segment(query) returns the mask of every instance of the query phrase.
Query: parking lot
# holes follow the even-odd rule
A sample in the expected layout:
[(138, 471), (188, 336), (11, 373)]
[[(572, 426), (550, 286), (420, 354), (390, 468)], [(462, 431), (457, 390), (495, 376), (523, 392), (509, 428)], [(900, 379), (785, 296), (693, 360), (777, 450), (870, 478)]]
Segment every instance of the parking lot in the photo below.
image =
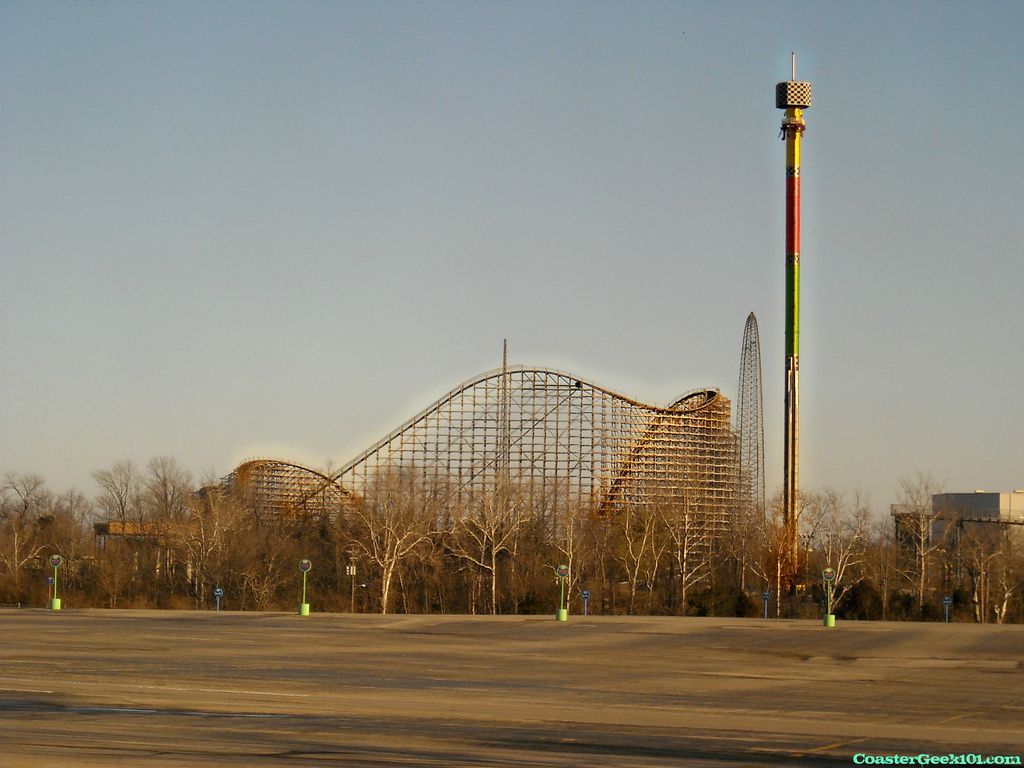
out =
[(850, 765), (854, 753), (1024, 755), (1024, 627), (894, 623), (846, 623), (829, 630), (815, 622), (693, 618), (572, 617), (566, 624), (543, 617), (309, 615), (194, 612), (0, 609), (0, 764), (83, 766), (521, 766)]

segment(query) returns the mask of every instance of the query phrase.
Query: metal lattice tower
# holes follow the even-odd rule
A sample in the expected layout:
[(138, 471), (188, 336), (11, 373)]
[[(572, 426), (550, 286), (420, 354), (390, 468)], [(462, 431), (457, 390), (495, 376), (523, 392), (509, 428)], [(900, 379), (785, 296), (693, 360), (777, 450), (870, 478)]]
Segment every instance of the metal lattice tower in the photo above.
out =
[(741, 350), (736, 415), (736, 426), (739, 437), (740, 502), (749, 509), (758, 511), (763, 514), (765, 509), (765, 486), (762, 375), (758, 327), (755, 314), (751, 312), (746, 319)]

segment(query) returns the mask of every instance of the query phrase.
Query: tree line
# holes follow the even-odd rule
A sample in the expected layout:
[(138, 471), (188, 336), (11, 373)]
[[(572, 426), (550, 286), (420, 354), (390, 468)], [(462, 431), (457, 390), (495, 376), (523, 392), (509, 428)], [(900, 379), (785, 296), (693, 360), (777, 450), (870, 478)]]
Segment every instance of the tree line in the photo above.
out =
[(559, 598), (558, 565), (568, 565), (567, 591), (571, 612), (582, 613), (582, 594), (588, 592), (590, 613), (747, 616), (814, 617), (823, 613), (822, 568), (835, 569), (834, 611), (840, 619), (941, 620), (944, 596), (952, 597), (954, 620), (1003, 623), (1024, 621), (1024, 546), (1007, 526), (953, 539), (935, 535), (937, 520), (930, 501), (936, 484), (924, 474), (902, 480), (899, 500), (901, 526), (872, 516), (865, 497), (827, 489), (800, 496), (800, 558), (797, 590), (788, 589), (782, 519), (778, 499), (765, 510), (747, 506), (722, 521), (704, 515), (699, 499), (665, 499), (657, 503), (622, 503), (609, 513), (582, 502), (549, 505), (510, 481), (484, 492), (458, 493), (399, 470), (380, 475), (362, 494), (331, 514), (267, 514), (238, 491), (220, 490), (211, 481), (198, 493), (192, 477), (172, 458), (154, 458), (142, 468), (126, 461), (92, 474), (97, 490), (91, 498), (77, 490), (54, 494), (37, 474), (7, 473), (0, 496), (0, 604), (44, 606), (49, 593), (49, 555), (61, 554), (60, 593), (66, 607), (210, 609), (215, 588), (223, 589), (222, 607), (231, 610), (294, 610), (300, 599), (299, 560), (309, 558), (314, 564), (309, 576), (309, 598), (317, 611), (501, 614), (554, 613)]

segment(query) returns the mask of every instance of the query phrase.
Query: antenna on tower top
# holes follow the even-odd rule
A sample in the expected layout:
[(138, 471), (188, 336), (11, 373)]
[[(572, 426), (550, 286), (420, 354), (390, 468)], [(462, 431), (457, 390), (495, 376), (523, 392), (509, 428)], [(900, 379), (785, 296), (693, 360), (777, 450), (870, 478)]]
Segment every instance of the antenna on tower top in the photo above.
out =
[(795, 51), (791, 51), (791, 80), (794, 81), (796, 80), (796, 55)]

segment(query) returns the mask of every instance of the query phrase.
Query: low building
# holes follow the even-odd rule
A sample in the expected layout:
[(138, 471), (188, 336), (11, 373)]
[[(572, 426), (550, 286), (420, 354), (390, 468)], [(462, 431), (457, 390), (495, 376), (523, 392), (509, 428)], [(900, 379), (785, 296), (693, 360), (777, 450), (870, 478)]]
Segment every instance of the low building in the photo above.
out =
[(1018, 489), (1011, 492), (989, 492), (977, 490), (972, 493), (946, 493), (936, 494), (932, 496), (933, 522), (932, 536), (935, 541), (953, 537), (959, 542), (968, 537), (981, 541), (995, 538), (1000, 531), (1005, 531), (1012, 526), (1022, 526), (1016, 535), (1024, 537), (1024, 489)]
[(930, 508), (926, 506), (919, 508), (912, 505), (896, 504), (890, 506), (895, 527), (896, 540), (901, 549), (908, 552), (945, 542), (958, 544), (967, 538), (995, 542), (999, 533), (1014, 530), (1024, 540), (1024, 489), (1017, 489), (1011, 492), (990, 492), (982, 491), (933, 494)]

